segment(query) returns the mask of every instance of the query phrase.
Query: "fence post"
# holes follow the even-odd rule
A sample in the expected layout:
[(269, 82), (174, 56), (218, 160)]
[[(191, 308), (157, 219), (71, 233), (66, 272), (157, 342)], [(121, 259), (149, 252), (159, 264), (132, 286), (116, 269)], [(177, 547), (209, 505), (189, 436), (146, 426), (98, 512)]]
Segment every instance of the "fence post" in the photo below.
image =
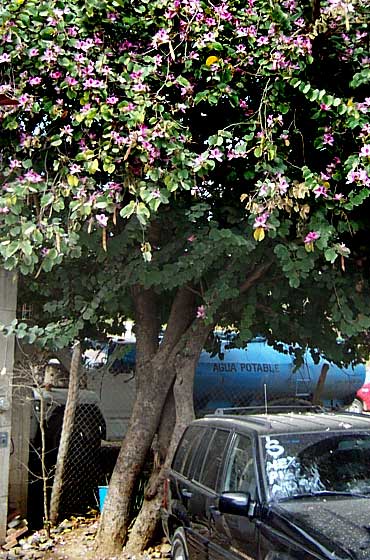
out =
[(79, 341), (74, 346), (73, 350), (70, 373), (67, 399), (64, 413), (62, 430), (58, 453), (56, 468), (53, 482), (50, 506), (50, 521), (53, 525), (56, 523), (59, 511), (59, 506), (62, 489), (64, 474), (64, 469), (70, 440), (72, 434), (79, 390), (79, 378), (81, 354), (81, 346)]
[[(0, 544), (4, 542), (6, 534), (7, 525), (8, 503), (9, 465), (10, 456), (12, 449), (12, 436), (11, 432), (12, 410), (11, 406), (12, 402), (13, 365), (14, 361), (14, 336), (10, 336), (6, 337), (2, 335), (0, 337)], [(15, 273), (9, 273), (0, 267), (0, 322), (6, 325), (10, 324), (16, 315), (17, 287), (17, 277)]]

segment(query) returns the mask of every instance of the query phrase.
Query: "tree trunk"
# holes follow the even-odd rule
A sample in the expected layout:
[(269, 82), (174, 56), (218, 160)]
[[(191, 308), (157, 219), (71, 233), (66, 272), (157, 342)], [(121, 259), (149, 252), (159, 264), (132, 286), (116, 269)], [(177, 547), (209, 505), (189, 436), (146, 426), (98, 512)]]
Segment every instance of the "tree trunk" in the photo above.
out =
[[(160, 510), (163, 493), (163, 483), (165, 479), (178, 443), (187, 425), (194, 419), (193, 396), (193, 385), (195, 371), (199, 356), (211, 329), (212, 325), (207, 325), (197, 320), (195, 326), (184, 340), (183, 347), (177, 350), (173, 360), (176, 373), (176, 379), (173, 385), (173, 392), (176, 410), (176, 420), (165, 459), (160, 469), (155, 465), (148, 487), (145, 493), (143, 505), (130, 533), (125, 552), (129, 554), (139, 554), (145, 550), (153, 536), (160, 517)], [(168, 416), (163, 414), (161, 424), (168, 424)], [(171, 398), (170, 392), (167, 398)]]
[[(196, 355), (191, 345), (198, 349), (198, 356), (212, 327), (202, 320), (196, 319), (196, 308), (194, 291), (185, 286), (178, 290), (173, 302), (165, 333), (157, 351), (154, 350), (155, 342), (153, 324), (159, 323), (155, 305), (156, 297), (154, 291), (136, 287), (133, 291), (135, 307), (136, 341), (136, 366), (137, 394), (129, 427), (115, 466), (104, 507), (96, 539), (97, 555), (118, 554), (126, 540), (128, 528), (130, 505), (137, 478), (141, 471), (159, 424), (163, 407), (170, 388), (183, 362)], [(147, 529), (141, 519), (145, 517), (145, 506), (132, 536), (130, 549), (142, 549), (141, 540), (147, 540), (152, 530)], [(264, 274), (272, 263), (267, 263), (254, 269), (240, 288), (240, 293), (247, 291)], [(148, 526), (153, 527), (153, 519), (157, 516), (159, 499), (158, 490), (165, 475), (162, 468), (156, 482), (152, 500), (156, 495), (157, 503), (153, 505), (153, 515), (148, 512)], [(184, 427), (182, 418), (179, 418), (179, 426), (175, 428), (167, 456), (169, 462)], [(186, 333), (186, 344), (179, 339)], [(192, 374), (194, 374), (196, 362), (193, 363)]]
[(63, 423), (55, 473), (53, 482), (50, 507), (50, 521), (53, 525), (56, 523), (59, 511), (59, 506), (62, 488), (65, 463), (73, 428), (79, 388), (79, 377), (81, 353), (81, 347), (79, 342), (74, 346), (71, 364), (67, 400), (63, 419)]
[[(180, 289), (176, 295), (172, 307), (167, 329), (159, 348), (158, 343), (159, 330), (155, 307), (156, 295), (149, 290), (134, 289), (137, 339), (136, 352), (137, 359), (136, 364), (137, 393), (129, 426), (112, 475), (96, 539), (97, 554), (119, 554), (126, 539), (129, 521), (130, 505), (137, 478), (140, 474), (158, 426), (166, 397), (175, 377), (175, 368), (171, 366), (170, 357), (174, 347), (195, 316), (194, 295), (188, 289)], [(153, 333), (157, 328), (156, 337)], [(154, 355), (155, 347), (158, 348)]]

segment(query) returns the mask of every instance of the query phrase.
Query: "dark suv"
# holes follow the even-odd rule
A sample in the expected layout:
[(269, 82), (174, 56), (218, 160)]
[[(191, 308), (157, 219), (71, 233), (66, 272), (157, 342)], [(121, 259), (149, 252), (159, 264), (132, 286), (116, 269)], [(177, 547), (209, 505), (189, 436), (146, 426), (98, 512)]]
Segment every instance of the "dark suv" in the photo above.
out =
[(162, 514), (163, 527), (172, 544), (172, 556), (174, 560), (205, 560), (240, 559), (277, 560), (370, 559), (370, 418), (360, 414), (315, 412), (275, 414), (239, 415), (224, 412), (194, 421), (186, 430), (176, 452), (166, 485)]

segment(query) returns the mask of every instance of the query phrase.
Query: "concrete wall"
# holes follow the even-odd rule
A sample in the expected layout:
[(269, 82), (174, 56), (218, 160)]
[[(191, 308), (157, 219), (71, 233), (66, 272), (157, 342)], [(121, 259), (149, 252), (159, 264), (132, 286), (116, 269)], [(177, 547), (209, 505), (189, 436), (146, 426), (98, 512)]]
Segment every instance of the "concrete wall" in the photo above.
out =
[[(14, 337), (5, 337), (0, 334), (0, 543), (5, 541), (8, 507), (8, 495), (9, 467), (10, 455), (13, 451), (11, 430), (12, 410), (12, 388), (14, 353)], [(0, 323), (9, 324), (16, 317), (17, 289), (17, 277), (15, 273), (10, 273), (0, 268)]]

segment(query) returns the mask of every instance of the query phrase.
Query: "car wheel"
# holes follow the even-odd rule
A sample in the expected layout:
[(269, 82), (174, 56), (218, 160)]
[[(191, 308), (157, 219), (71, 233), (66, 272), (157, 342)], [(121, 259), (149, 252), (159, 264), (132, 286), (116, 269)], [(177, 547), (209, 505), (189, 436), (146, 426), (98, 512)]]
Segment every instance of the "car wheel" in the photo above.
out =
[(172, 542), (171, 552), (171, 556), (172, 560), (188, 560), (189, 556), (188, 557), (188, 552), (184, 530), (183, 528), (178, 528), (175, 532)]
[(348, 407), (347, 410), (350, 412), (358, 413), (362, 413), (363, 411), (363, 404), (360, 400), (356, 398)]

